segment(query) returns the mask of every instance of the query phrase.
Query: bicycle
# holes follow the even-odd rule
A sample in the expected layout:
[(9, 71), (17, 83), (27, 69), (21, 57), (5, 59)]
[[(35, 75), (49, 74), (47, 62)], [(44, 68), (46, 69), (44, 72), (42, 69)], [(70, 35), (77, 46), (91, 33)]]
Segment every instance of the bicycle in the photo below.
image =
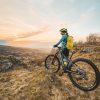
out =
[[(62, 66), (62, 68), (64, 72), (64, 73), (68, 73), (68, 75), (71, 81), (74, 85), (75, 86), (80, 89), (84, 91), (90, 91), (94, 90), (98, 87), (100, 82), (99, 71), (95, 64), (90, 60), (85, 58), (79, 58), (72, 60), (72, 56), (77, 52), (71, 52), (71, 53), (70, 57), (67, 58), (63, 53), (61, 47), (56, 47), (58, 48), (56, 53), (52, 55), (48, 55), (45, 60), (45, 67), (48, 72), (53, 73), (57, 73), (61, 68)], [(62, 60), (66, 59), (66, 63), (64, 63), (64, 61)]]

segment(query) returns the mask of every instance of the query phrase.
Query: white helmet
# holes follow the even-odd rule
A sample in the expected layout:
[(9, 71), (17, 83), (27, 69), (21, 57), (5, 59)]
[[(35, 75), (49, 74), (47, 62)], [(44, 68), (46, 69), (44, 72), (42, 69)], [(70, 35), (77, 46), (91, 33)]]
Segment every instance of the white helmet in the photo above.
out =
[(67, 28), (64, 28), (60, 29), (60, 32), (66, 32), (67, 34)]

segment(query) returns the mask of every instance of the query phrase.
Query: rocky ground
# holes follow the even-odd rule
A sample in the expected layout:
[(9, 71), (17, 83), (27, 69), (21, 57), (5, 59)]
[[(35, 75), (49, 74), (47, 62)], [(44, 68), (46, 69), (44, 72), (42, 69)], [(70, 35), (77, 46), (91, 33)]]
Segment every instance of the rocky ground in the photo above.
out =
[[(59, 76), (59, 73), (55, 74), (49, 74), (45, 71), (44, 66), (44, 60), (47, 55), (46, 53), (39, 51), (41, 50), (34, 49), (18, 48), (6, 46), (0, 46), (0, 100), (100, 100), (100, 86), (94, 91), (88, 92), (84, 92), (80, 90), (73, 86), (73, 85), (70, 81), (67, 75), (65, 73), (63, 76)], [(100, 70), (100, 53), (98, 49), (97, 51), (98, 47), (95, 52), (93, 51), (86, 53), (81, 53), (81, 55), (78, 51), (75, 55), (74, 58), (79, 57), (85, 57), (91, 59), (98, 67)]]

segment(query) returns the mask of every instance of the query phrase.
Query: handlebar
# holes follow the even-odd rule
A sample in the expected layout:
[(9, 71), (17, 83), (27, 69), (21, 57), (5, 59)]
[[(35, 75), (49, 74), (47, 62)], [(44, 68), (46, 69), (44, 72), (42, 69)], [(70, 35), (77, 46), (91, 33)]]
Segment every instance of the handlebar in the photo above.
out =
[(57, 46), (58, 49), (63, 49), (61, 47)]
[(62, 50), (62, 48), (58, 46), (52, 48), (58, 48), (58, 50)]

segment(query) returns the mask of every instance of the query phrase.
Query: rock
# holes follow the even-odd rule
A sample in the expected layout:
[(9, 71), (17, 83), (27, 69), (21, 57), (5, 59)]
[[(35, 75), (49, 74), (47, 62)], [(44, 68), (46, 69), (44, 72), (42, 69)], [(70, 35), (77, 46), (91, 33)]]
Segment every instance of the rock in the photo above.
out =
[(83, 49), (79, 52), (82, 53), (88, 53), (93, 52), (94, 49), (92, 48), (87, 48)]
[(0, 71), (5, 71), (11, 68), (13, 65), (12, 63), (6, 60), (5, 60), (1, 62), (0, 63)]
[(17, 57), (12, 55), (7, 58), (15, 65), (16, 63), (18, 65), (22, 63), (22, 57)]

